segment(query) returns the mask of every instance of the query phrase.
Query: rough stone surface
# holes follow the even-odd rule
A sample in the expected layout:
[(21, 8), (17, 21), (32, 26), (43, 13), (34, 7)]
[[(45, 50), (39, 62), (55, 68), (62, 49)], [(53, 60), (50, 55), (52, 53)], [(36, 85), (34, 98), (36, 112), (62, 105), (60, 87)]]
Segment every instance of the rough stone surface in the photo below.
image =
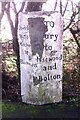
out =
[(30, 39), (32, 52), (32, 55), (36, 55), (36, 53), (38, 53), (40, 57), (41, 60), (43, 52), (44, 46), (44, 40), (43, 39), (45, 35), (46, 30), (47, 32), (46, 27), (44, 23), (44, 18), (36, 17), (38, 18), (28, 18), (29, 30)]
[(21, 70), (21, 88), (22, 102), (39, 105), (56, 102), (58, 102), (62, 100), (62, 22), (61, 15), (58, 13), (52, 13), (51, 15), (47, 15), (42, 13), (38, 14), (39, 13), (33, 13), (28, 15), (21, 13), (19, 16), (19, 24), (18, 28), (19, 40), (20, 52)]

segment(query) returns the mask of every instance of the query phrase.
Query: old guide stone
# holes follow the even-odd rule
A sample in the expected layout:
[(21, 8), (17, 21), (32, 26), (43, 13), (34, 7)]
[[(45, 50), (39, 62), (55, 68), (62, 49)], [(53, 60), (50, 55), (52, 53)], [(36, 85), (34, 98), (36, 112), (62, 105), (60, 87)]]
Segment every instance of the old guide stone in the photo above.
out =
[(20, 53), (20, 60), (21, 78), (21, 90), (22, 102), (28, 103), (31, 104), (40, 105), (50, 103), (58, 102), (62, 101), (62, 59), (63, 45), (62, 34), (63, 26), (62, 17), (60, 13), (46, 12), (32, 12), (27, 14), (23, 13), (20, 13), (19, 16), (18, 33)]

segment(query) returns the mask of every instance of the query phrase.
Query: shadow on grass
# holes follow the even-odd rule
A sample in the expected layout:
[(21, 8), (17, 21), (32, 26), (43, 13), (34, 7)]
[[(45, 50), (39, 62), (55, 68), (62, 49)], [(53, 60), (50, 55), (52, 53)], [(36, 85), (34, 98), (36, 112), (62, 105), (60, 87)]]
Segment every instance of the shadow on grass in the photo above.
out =
[(19, 102), (11, 102), (5, 101), (7, 102), (2, 102), (2, 118), (74, 118), (78, 119), (79, 118), (80, 110), (80, 106), (78, 106), (78, 102), (77, 101), (75, 105), (75, 102), (66, 102), (68, 101), (64, 102), (57, 103), (42, 105), (40, 106), (27, 104)]

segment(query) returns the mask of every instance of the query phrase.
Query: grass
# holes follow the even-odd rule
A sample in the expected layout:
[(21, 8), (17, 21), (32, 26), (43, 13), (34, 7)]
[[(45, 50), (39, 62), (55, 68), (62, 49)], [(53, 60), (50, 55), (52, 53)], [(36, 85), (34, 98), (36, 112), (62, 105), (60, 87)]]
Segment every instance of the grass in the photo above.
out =
[(73, 118), (73, 117), (77, 118), (78, 116), (78, 111), (80, 107), (79, 105), (78, 107), (78, 101), (77, 103), (73, 102), (67, 103), (68, 102), (64, 103), (66, 102), (58, 103), (50, 104), (39, 106), (37, 106), (26, 104), (19, 102), (2, 102), (2, 117), (5, 118), (52, 118), (50, 117), (54, 118), (59, 117), (57, 118), (65, 117), (65, 118), (69, 117)]
[(2, 103), (0, 101), (0, 112), (2, 112)]

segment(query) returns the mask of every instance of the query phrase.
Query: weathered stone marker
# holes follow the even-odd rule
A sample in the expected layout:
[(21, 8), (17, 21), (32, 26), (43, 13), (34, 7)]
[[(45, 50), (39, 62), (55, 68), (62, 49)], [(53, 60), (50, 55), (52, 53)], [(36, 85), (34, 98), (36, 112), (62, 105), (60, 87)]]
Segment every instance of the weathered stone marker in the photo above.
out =
[(27, 14), (23, 13), (21, 13), (20, 12), (19, 17), (18, 34), (20, 51), (20, 60), (21, 78), (21, 90), (22, 102), (39, 105), (44, 104), (57, 102), (62, 101), (62, 61), (63, 43), (62, 38), (63, 26), (62, 17), (60, 13), (55, 12), (32, 12)]

